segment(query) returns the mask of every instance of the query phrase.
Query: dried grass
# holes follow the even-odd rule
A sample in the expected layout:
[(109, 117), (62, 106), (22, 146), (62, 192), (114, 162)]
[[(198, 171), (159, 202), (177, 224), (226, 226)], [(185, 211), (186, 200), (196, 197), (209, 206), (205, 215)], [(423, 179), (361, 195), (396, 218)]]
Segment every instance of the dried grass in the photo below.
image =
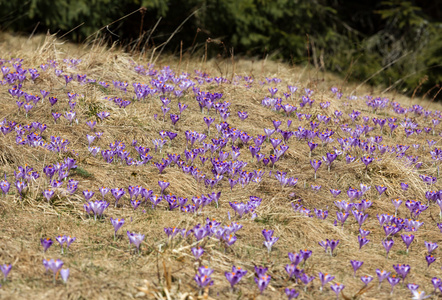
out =
[[(79, 192), (74, 196), (64, 196), (60, 191), (50, 205), (40, 195), (44, 185), (40, 180), (31, 188), (28, 196), (21, 202), (15, 192), (0, 200), (0, 263), (13, 263), (13, 268), (0, 293), (2, 299), (43, 299), (47, 298), (86, 299), (142, 298), (155, 299), (228, 299), (238, 298), (247, 299), (284, 298), (284, 288), (289, 286), (300, 290), (302, 299), (329, 299), (335, 295), (327, 287), (321, 294), (317, 278), (306, 291), (288, 279), (283, 267), (288, 263), (287, 253), (306, 248), (314, 252), (305, 267), (306, 274), (317, 276), (319, 271), (334, 274), (336, 282), (344, 283), (346, 299), (389, 299), (389, 285), (385, 282), (379, 291), (377, 285), (357, 295), (363, 286), (359, 278), (353, 278), (349, 260), (359, 259), (365, 262), (357, 274), (375, 276), (375, 268), (391, 270), (394, 263), (411, 264), (412, 270), (406, 281), (419, 283), (425, 291), (432, 291), (431, 278), (442, 276), (438, 261), (430, 267), (426, 268), (424, 241), (440, 242), (440, 234), (435, 224), (438, 208), (433, 205), (421, 216), (425, 224), (417, 233), (409, 255), (405, 255), (405, 246), (397, 236), (388, 260), (380, 242), (384, 236), (375, 215), (394, 211), (390, 198), (416, 199), (424, 201), (427, 189), (416, 171), (406, 166), (393, 155), (385, 154), (381, 161), (370, 164), (368, 174), (360, 160), (348, 166), (343, 159), (334, 162), (329, 173), (324, 165), (318, 170), (318, 179), (314, 181), (307, 144), (292, 137), (289, 142), (290, 149), (274, 169), (266, 167), (265, 172), (283, 170), (300, 181), (295, 188), (281, 188), (275, 179), (266, 175), (261, 184), (251, 184), (243, 188), (237, 185), (232, 193), (225, 180), (218, 189), (222, 191), (219, 208), (205, 207), (201, 216), (165, 210), (164, 202), (155, 210), (142, 207), (133, 211), (125, 197), (124, 206), (115, 208), (111, 205), (106, 212), (106, 220), (95, 221), (84, 214), (82, 197)], [(170, 130), (179, 133), (170, 148), (166, 145), (161, 153), (155, 153), (153, 161), (158, 161), (168, 153), (183, 153), (185, 146), (184, 131), (189, 130), (207, 133), (203, 118), (192, 95), (180, 100), (189, 105), (174, 129), (169, 121), (163, 122), (159, 99), (150, 98), (146, 101), (135, 101), (125, 109), (120, 109), (103, 97), (108, 96), (129, 97), (120, 91), (100, 89), (98, 85), (83, 85), (73, 82), (65, 89), (63, 80), (46, 71), (34, 84), (25, 84), (28, 92), (36, 93), (45, 88), (60, 99), (55, 109), (60, 112), (68, 110), (66, 91), (85, 95), (84, 100), (79, 100), (76, 108), (79, 124), (69, 125), (62, 117), (55, 125), (50, 114), (51, 110), (47, 103), (32, 110), (27, 118), (17, 110), (4, 85), (0, 92), (2, 103), (0, 117), (22, 123), (37, 121), (48, 124), (45, 136), (58, 135), (71, 141), (69, 147), (77, 152), (77, 165), (91, 174), (93, 178), (85, 178), (76, 173), (73, 177), (80, 181), (79, 191), (90, 189), (98, 192), (99, 186), (120, 187), (137, 184), (158, 191), (157, 180), (168, 180), (171, 184), (167, 191), (176, 195), (190, 197), (211, 191), (176, 167), (168, 168), (160, 176), (155, 166), (129, 167), (118, 163), (110, 164), (89, 155), (85, 136), (90, 130), (84, 123), (95, 118), (87, 116), (92, 108), (109, 111), (112, 117), (95, 127), (104, 133), (98, 144), (102, 149), (118, 139), (129, 145), (134, 138), (142, 145), (152, 146), (151, 140), (158, 137), (159, 130)], [(329, 74), (319, 74), (273, 61), (237, 60), (233, 68), (230, 60), (214, 60), (205, 62), (195, 58), (179, 61), (174, 57), (160, 56), (156, 69), (169, 64), (172, 69), (188, 72), (199, 69), (214, 76), (252, 75), (256, 79), (251, 89), (238, 85), (207, 85), (205, 89), (224, 93), (223, 100), (231, 101), (229, 124), (254, 136), (264, 133), (262, 128), (273, 128), (272, 120), (277, 118), (286, 122), (288, 118), (261, 105), (261, 100), (268, 95), (268, 85), (260, 86), (257, 82), (269, 76), (282, 79), (281, 83), (273, 85), (284, 91), (287, 84), (314, 89), (316, 102), (310, 111), (313, 115), (325, 112), (319, 109), (319, 102), (330, 101), (329, 115), (336, 109), (343, 110), (345, 115), (354, 108), (371, 117), (375, 116), (360, 99), (344, 106), (345, 101), (331, 98), (330, 87), (342, 85), (342, 79)], [(26, 67), (36, 67), (48, 59), (79, 58), (83, 61), (74, 72), (87, 74), (91, 78), (104, 81), (125, 80), (130, 83), (146, 80), (132, 70), (132, 56), (115, 48), (108, 49), (98, 43), (81, 47), (58, 41), (53, 36), (37, 37), (27, 40), (2, 34), (0, 48), (3, 58), (21, 57)], [(233, 214), (228, 201), (247, 201), (250, 194), (264, 198), (254, 221), (247, 217), (238, 221), (244, 226), (238, 233), (238, 241), (226, 251), (216, 240), (205, 241), (203, 262), (215, 270), (213, 277), (215, 284), (199, 296), (193, 278), (197, 266), (190, 251), (193, 244), (178, 239), (170, 246), (162, 228), (175, 226), (188, 229), (210, 217), (227, 224), (227, 212)], [(351, 216), (343, 228), (331, 224), (336, 212), (329, 189), (336, 188), (346, 191), (350, 187), (357, 187), (361, 182), (372, 186), (367, 198), (374, 201), (364, 228), (371, 231), (369, 244), (359, 251), (357, 242), (358, 226)], [(16, 145), (13, 133), (0, 138), (0, 170), (7, 173), (9, 179), (18, 165), (28, 164), (40, 172), (44, 165), (57, 162), (67, 155)], [(53, 285), (50, 274), (44, 274), (43, 258), (61, 258), (72, 271), (68, 283)], [(77, 237), (68, 254), (61, 256), (55, 244), (44, 254), (38, 239), (47, 237), (56, 238), (60, 233)], [(291, 207), (291, 192), (308, 208), (329, 209), (329, 217), (324, 221), (295, 214)], [(267, 265), (272, 278), (269, 288), (260, 296), (253, 279), (253, 265)], [(249, 271), (232, 296), (224, 274), (234, 264), (245, 268)], [(130, 252), (125, 230), (140, 232), (146, 235), (141, 254)], [(392, 139), (384, 138), (387, 145), (420, 143), (425, 145), (424, 134), (404, 140), (404, 133), (398, 128)], [(273, 229), (279, 238), (269, 257), (263, 245), (262, 229)], [(334, 257), (327, 255), (317, 243), (328, 238), (341, 240)], [(409, 149), (415, 155), (419, 155), (424, 163), (422, 170), (429, 174), (437, 174), (427, 151)], [(384, 95), (405, 104), (417, 103), (433, 109), (440, 109), (440, 104), (414, 100), (398, 95)], [(127, 221), (114, 242), (109, 217), (123, 218)], [(248, 170), (263, 168), (242, 148), (240, 159), (248, 162)], [(410, 295), (406, 287), (395, 287), (395, 297), (402, 299)], [(378, 91), (362, 85), (357, 91), (358, 95), (372, 94), (377, 96)], [(331, 150), (331, 146), (319, 147), (312, 154), (317, 159)], [(383, 184), (389, 189), (379, 200), (373, 186)], [(308, 123), (292, 116), (292, 129), (301, 126), (309, 127)], [(246, 110), (249, 114), (247, 121), (240, 121), (235, 114), (239, 110)], [(342, 90), (345, 96), (356, 88), (354, 84), (344, 84)], [(409, 182), (410, 190), (404, 193), (400, 188), (400, 182)], [(204, 168), (197, 159), (195, 164), (210, 175), (209, 162)], [(320, 184), (323, 188), (317, 192), (312, 191), (309, 184)], [(403, 205), (398, 212), (401, 217), (409, 216)], [(271, 146), (264, 144), (261, 152), (269, 154)], [(177, 112), (177, 101), (173, 99), (171, 112)], [(212, 127), (210, 139), (217, 131)], [(140, 58), (136, 64), (147, 63)], [(391, 114), (386, 110), (384, 118)]]

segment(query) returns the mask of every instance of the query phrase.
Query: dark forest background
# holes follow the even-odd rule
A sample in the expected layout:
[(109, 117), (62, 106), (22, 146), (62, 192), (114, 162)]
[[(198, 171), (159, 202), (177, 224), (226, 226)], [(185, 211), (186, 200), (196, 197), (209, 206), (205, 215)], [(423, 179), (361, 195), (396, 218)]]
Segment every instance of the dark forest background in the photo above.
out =
[(152, 0), (38, 0), (10, 1), (0, 0), (0, 30), (16, 32), (29, 35), (33, 32), (44, 33), (48, 30), (74, 42), (83, 42), (97, 37), (104, 38), (109, 44), (117, 41), (128, 51), (144, 51), (155, 48), (161, 49), (161, 45), (168, 41), (164, 50), (179, 55), (181, 47), (184, 53), (207, 52), (209, 56), (229, 57), (233, 54), (262, 58), (268, 56), (296, 64), (313, 64), (317, 69), (335, 72), (354, 80), (363, 81), (367, 80), (370, 84), (394, 88), (400, 92), (411, 95), (414, 91), (434, 97), (442, 85), (442, 3), (438, 0), (423, 0), (407, 1), (401, 0), (379, 1), (331, 0)]

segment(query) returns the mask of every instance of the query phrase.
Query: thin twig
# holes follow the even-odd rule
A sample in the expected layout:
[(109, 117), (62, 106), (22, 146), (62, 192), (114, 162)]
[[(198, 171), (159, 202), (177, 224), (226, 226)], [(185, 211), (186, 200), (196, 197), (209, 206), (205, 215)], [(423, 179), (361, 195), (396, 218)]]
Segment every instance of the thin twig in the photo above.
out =
[[(168, 43), (181, 28), (188, 20), (200, 10), (201, 10), (201, 8), (196, 10), (183, 21), (175, 30), (168, 39), (168, 40), (157, 47), (155, 48), (153, 54), (157, 48), (162, 47), (159, 53), (156, 58), (153, 62), (154, 65), (156, 61), (157, 61), (161, 54), (164, 48)], [(152, 62), (152, 58), (151, 56), (150, 65)]]

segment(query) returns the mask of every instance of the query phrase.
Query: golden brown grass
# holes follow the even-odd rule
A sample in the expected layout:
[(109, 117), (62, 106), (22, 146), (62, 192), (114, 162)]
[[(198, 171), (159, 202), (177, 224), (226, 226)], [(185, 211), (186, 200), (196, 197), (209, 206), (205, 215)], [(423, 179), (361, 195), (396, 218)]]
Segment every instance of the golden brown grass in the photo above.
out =
[[(141, 185), (158, 193), (158, 179), (171, 182), (167, 192), (188, 198), (212, 192), (176, 167), (167, 168), (162, 175), (150, 164), (140, 167), (104, 163), (100, 155), (92, 157), (87, 149), (86, 134), (91, 132), (85, 121), (96, 119), (87, 115), (93, 107), (111, 112), (111, 117), (95, 127), (104, 134), (95, 144), (103, 149), (116, 140), (124, 141), (134, 157), (137, 152), (129, 145), (134, 138), (142, 145), (152, 148), (152, 138), (158, 138), (160, 129), (179, 133), (170, 147), (166, 144), (161, 154), (150, 152), (155, 163), (168, 153), (183, 153), (185, 148), (185, 130), (208, 133), (193, 92), (179, 100), (189, 105), (174, 129), (168, 119), (163, 123), (159, 97), (151, 97), (143, 101), (135, 101), (124, 110), (104, 99), (105, 95), (132, 98), (132, 83), (147, 80), (133, 71), (132, 61), (145, 65), (149, 58), (134, 56), (95, 44), (83, 47), (61, 42), (50, 36), (28, 40), (3, 34), (0, 38), (2, 58), (22, 57), (24, 67), (36, 67), (52, 58), (61, 63), (64, 58), (82, 58), (77, 70), (66, 70), (70, 73), (82, 73), (101, 81), (124, 80), (130, 83), (127, 95), (112, 88), (106, 91), (95, 85), (81, 85), (73, 81), (65, 88), (64, 81), (49, 71), (41, 74), (35, 83), (25, 82), (24, 90), (37, 94), (41, 88), (60, 98), (54, 109), (61, 113), (68, 110), (66, 92), (84, 94), (84, 99), (77, 101), (76, 111), (79, 123), (71, 126), (62, 117), (54, 124), (48, 100), (34, 108), (27, 117), (18, 110), (5, 85), (0, 88), (1, 105), (0, 117), (23, 124), (37, 121), (49, 125), (43, 136), (57, 135), (70, 140), (69, 148), (78, 152), (77, 165), (87, 173), (75, 172), (69, 177), (81, 181), (75, 196), (65, 196), (60, 188), (50, 205), (40, 195), (45, 187), (42, 166), (59, 162), (72, 153), (60, 154), (39, 149), (16, 145), (14, 132), (0, 138), (0, 172), (6, 172), (11, 183), (17, 166), (27, 164), (42, 174), (22, 202), (12, 186), (10, 194), (0, 200), (0, 263), (11, 263), (14, 267), (0, 291), (1, 299), (107, 299), (126, 298), (173, 299), (283, 299), (285, 287), (295, 288), (303, 299), (331, 299), (335, 294), (327, 287), (320, 293), (317, 278), (306, 288), (289, 279), (283, 267), (290, 262), (286, 253), (308, 248), (314, 252), (304, 268), (306, 273), (317, 277), (318, 272), (333, 274), (336, 281), (345, 285), (344, 294), (347, 299), (389, 299), (390, 288), (387, 282), (378, 290), (375, 268), (393, 271), (392, 264), (410, 264), (411, 271), (405, 282), (417, 282), (425, 292), (432, 292), (431, 277), (441, 277), (439, 249), (435, 252), (438, 260), (428, 269), (426, 265), (424, 241), (440, 242), (441, 234), (436, 226), (438, 208), (434, 204), (421, 215), (425, 225), (418, 230), (408, 256), (400, 236), (394, 236), (395, 244), (387, 260), (381, 242), (384, 235), (375, 214), (395, 212), (390, 198), (415, 199), (425, 202), (425, 191), (430, 190), (417, 175), (424, 174), (436, 175), (436, 169), (429, 155), (424, 133), (405, 139), (403, 129), (399, 126), (390, 140), (384, 127), (384, 143), (389, 145), (421, 143), (426, 151), (410, 148), (406, 153), (419, 156), (424, 163), (418, 172), (406, 166), (392, 154), (382, 155), (382, 161), (371, 163), (367, 175), (360, 159), (362, 152), (351, 152), (358, 159), (348, 166), (343, 158), (334, 162), (330, 173), (323, 164), (314, 181), (306, 142), (291, 138), (288, 152), (274, 167), (263, 167), (267, 174), (261, 184), (251, 183), (242, 189), (238, 183), (232, 193), (225, 179), (215, 191), (222, 190), (219, 209), (210, 204), (198, 215), (166, 210), (164, 201), (156, 210), (143, 206), (134, 211), (128, 202), (127, 193), (123, 199), (124, 207), (113, 208), (112, 200), (103, 220), (95, 221), (84, 213), (82, 190), (91, 189), (98, 195), (99, 186), (126, 188), (130, 185)], [(283, 119), (283, 130), (288, 118), (261, 105), (261, 100), (269, 94), (267, 87), (278, 87), (280, 97), (288, 84), (313, 89), (315, 102), (312, 109), (297, 109), (315, 116), (319, 113), (331, 115), (335, 109), (343, 110), (345, 121), (353, 109), (361, 111), (363, 116), (375, 117), (362, 100), (348, 102), (345, 98), (357, 87), (332, 75), (270, 61), (238, 60), (233, 66), (231, 60), (203, 60), (185, 57), (181, 62), (174, 57), (162, 56), (155, 69), (168, 65), (171, 69), (192, 73), (195, 69), (230, 79), (235, 75), (254, 76), (255, 81), (251, 88), (226, 84), (205, 84), (201, 90), (224, 93), (223, 99), (231, 102), (229, 124), (254, 136), (264, 133), (262, 128), (273, 128), (272, 119)], [(171, 246), (162, 228), (174, 226), (189, 229), (209, 217), (228, 225), (227, 211), (234, 216), (228, 201), (247, 201), (251, 194), (263, 198), (254, 221), (248, 216), (236, 221), (243, 225), (236, 243), (226, 250), (214, 239), (204, 240), (203, 264), (213, 268), (214, 285), (199, 295), (193, 276), (198, 266), (189, 250), (196, 245), (195, 239), (183, 240), (175, 238)], [(338, 199), (346, 199), (345, 193), (349, 187), (359, 187), (360, 182), (372, 186), (366, 197), (375, 203), (367, 211), (370, 216), (363, 227), (370, 232), (370, 243), (358, 251), (358, 225), (351, 215), (343, 228), (333, 226), (336, 210), (329, 189), (335, 188), (343, 190)], [(41, 263), (44, 258), (60, 258), (72, 272), (65, 286), (59, 278), (55, 285)], [(292, 191), (306, 208), (330, 209), (326, 221), (302, 216), (291, 209)], [(254, 265), (268, 266), (272, 281), (261, 296), (253, 279)], [(223, 273), (230, 270), (233, 264), (245, 268), (248, 272), (232, 295)], [(146, 237), (139, 255), (129, 249), (126, 230), (144, 233)], [(392, 94), (382, 95), (406, 105), (419, 104), (432, 109), (441, 109), (439, 104)], [(299, 180), (296, 187), (284, 188), (268, 172), (284, 171)], [(269, 256), (263, 244), (262, 229), (272, 229), (279, 239)], [(61, 234), (77, 237), (67, 254), (61, 255), (55, 237)], [(317, 243), (326, 239), (341, 239), (336, 254), (331, 258)], [(337, 145), (336, 139), (344, 134), (333, 125), (335, 143), (314, 150), (313, 157), (320, 158)], [(247, 171), (262, 168), (244, 146), (239, 159), (248, 162)], [(126, 222), (115, 241), (109, 217), (124, 218)], [(408, 289), (401, 284), (395, 287), (394, 297), (402, 299), (411, 297)], [(358, 276), (366, 274), (375, 277), (368, 290), (360, 291), (363, 285)], [(355, 279), (349, 261), (353, 259), (365, 261)], [(54, 245), (44, 254), (40, 243), (40, 237), (54, 239)], [(355, 94), (378, 96), (380, 92), (363, 85)], [(344, 96), (341, 100), (332, 99), (331, 86), (341, 86)], [(280, 84), (258, 85), (266, 76), (283, 79)], [(292, 116), (292, 131), (299, 126), (310, 127), (307, 122)], [(379, 200), (374, 185), (387, 185), (388, 191)], [(235, 113), (240, 110), (248, 111), (249, 118), (241, 122)], [(208, 161), (204, 168), (198, 159), (194, 162), (206, 174), (211, 174)], [(270, 155), (271, 145), (265, 141), (260, 152)], [(407, 218), (409, 214), (403, 203), (399, 210), (399, 216)], [(331, 101), (330, 107), (324, 111), (318, 107), (322, 101)], [(406, 193), (400, 189), (400, 182), (409, 182), (410, 188)], [(170, 113), (177, 113), (177, 100), (173, 98)], [(323, 185), (317, 193), (311, 190), (310, 184)], [(384, 110), (381, 117), (395, 116), (390, 110)], [(419, 124), (429, 124), (429, 120), (417, 117)], [(209, 139), (215, 137), (216, 130), (213, 123)], [(379, 127), (368, 136), (380, 135)], [(438, 135), (426, 138), (439, 140)]]

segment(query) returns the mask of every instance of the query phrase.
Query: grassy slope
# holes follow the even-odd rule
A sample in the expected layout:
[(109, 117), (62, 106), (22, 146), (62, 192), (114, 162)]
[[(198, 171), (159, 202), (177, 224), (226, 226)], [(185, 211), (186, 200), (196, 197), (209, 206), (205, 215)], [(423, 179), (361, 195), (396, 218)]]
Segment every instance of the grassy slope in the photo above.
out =
[[(52, 69), (42, 74), (35, 83), (26, 82), (23, 89), (36, 94), (43, 88), (60, 99), (53, 109), (62, 113), (68, 109), (66, 92), (84, 94), (85, 98), (77, 101), (76, 111), (79, 123), (70, 127), (62, 116), (55, 125), (48, 100), (38, 104), (26, 118), (23, 111), (18, 113), (15, 102), (8, 93), (8, 85), (0, 87), (0, 117), (23, 124), (37, 121), (49, 125), (43, 136), (57, 135), (70, 140), (69, 148), (77, 152), (77, 164), (84, 172), (74, 171), (70, 177), (80, 181), (76, 195), (67, 197), (59, 190), (50, 205), (40, 196), (46, 186), (42, 169), (45, 164), (56, 163), (73, 154), (61, 154), (15, 144), (14, 132), (0, 138), (0, 171), (6, 172), (11, 183), (17, 166), (27, 164), (42, 174), (21, 202), (13, 186), (10, 194), (0, 200), (0, 263), (13, 263), (13, 268), (7, 281), (0, 290), (0, 299), (28, 298), (37, 299), (50, 297), (76, 299), (128, 298), (145, 295), (150, 298), (196, 299), (197, 290), (193, 277), (197, 266), (190, 251), (194, 238), (187, 241), (176, 239), (171, 247), (162, 228), (174, 226), (189, 229), (209, 217), (228, 225), (227, 212), (233, 213), (228, 201), (247, 201), (250, 194), (264, 198), (254, 221), (249, 215), (238, 221), (244, 227), (237, 233), (238, 241), (226, 251), (216, 240), (205, 240), (203, 263), (214, 269), (214, 284), (209, 291), (209, 298), (230, 298), (230, 290), (224, 274), (234, 264), (250, 271), (237, 287), (235, 294), (245, 298), (282, 298), (286, 286), (298, 289), (304, 299), (332, 298), (335, 294), (327, 287), (321, 294), (317, 278), (305, 289), (289, 279), (283, 267), (288, 263), (287, 253), (309, 248), (314, 253), (305, 266), (306, 274), (317, 276), (319, 271), (334, 274), (336, 282), (345, 284), (344, 294), (349, 297), (356, 294), (363, 286), (358, 276), (354, 279), (349, 260), (357, 259), (365, 261), (357, 275), (375, 275), (375, 268), (393, 271), (392, 264), (411, 264), (411, 271), (405, 283), (416, 282), (427, 292), (432, 290), (431, 277), (441, 276), (439, 250), (435, 252), (438, 259), (428, 270), (426, 265), (424, 241), (440, 242), (440, 234), (435, 223), (439, 209), (434, 204), (421, 215), (425, 225), (419, 229), (409, 254), (405, 255), (405, 246), (398, 235), (388, 260), (381, 244), (384, 234), (375, 216), (385, 212), (394, 213), (390, 198), (417, 199), (426, 202), (424, 194), (428, 187), (419, 179), (418, 174), (437, 174), (424, 138), (439, 140), (437, 136), (414, 135), (405, 140), (403, 130), (400, 126), (391, 139), (384, 128), (384, 143), (389, 145), (421, 143), (425, 150), (408, 149), (407, 155), (418, 155), (424, 163), (418, 172), (406, 166), (392, 154), (384, 154), (381, 161), (371, 164), (367, 174), (359, 159), (363, 152), (351, 152), (358, 159), (348, 166), (343, 157), (334, 162), (330, 173), (323, 164), (315, 182), (309, 160), (307, 143), (292, 137), (288, 144), (290, 148), (282, 160), (276, 163), (275, 170), (285, 171), (300, 181), (296, 187), (282, 189), (274, 177), (265, 176), (261, 184), (251, 183), (243, 188), (238, 184), (231, 193), (226, 179), (214, 191), (222, 191), (219, 208), (208, 206), (198, 215), (166, 210), (163, 202), (155, 211), (148, 206), (133, 210), (124, 195), (124, 207), (108, 207), (104, 221), (95, 221), (84, 214), (82, 190), (90, 189), (98, 193), (99, 186), (126, 188), (130, 185), (141, 185), (159, 193), (158, 179), (171, 182), (167, 192), (188, 198), (212, 191), (175, 167), (169, 168), (161, 175), (154, 166), (131, 167), (118, 163), (108, 164), (98, 155), (94, 158), (88, 154), (86, 135), (91, 131), (85, 124), (96, 111), (110, 111), (111, 117), (95, 127), (104, 134), (95, 144), (103, 149), (116, 140), (124, 141), (134, 158), (136, 153), (130, 144), (134, 138), (142, 145), (152, 148), (152, 141), (162, 129), (179, 133), (169, 148), (166, 144), (162, 153), (150, 152), (155, 162), (161, 160), (165, 153), (183, 153), (185, 149), (185, 130), (207, 133), (207, 128), (193, 93), (186, 94), (180, 101), (189, 105), (175, 129), (167, 118), (164, 124), (160, 116), (157, 122), (152, 115), (162, 116), (159, 97), (151, 97), (122, 109), (102, 98), (109, 96), (132, 98), (132, 83), (151, 80), (135, 73), (130, 62), (147, 65), (143, 57), (131, 57), (116, 50), (108, 50), (98, 46), (83, 49), (46, 38), (27, 41), (2, 35), (0, 47), (1, 58), (23, 57), (23, 67), (36, 67), (48, 59), (56, 59), (62, 67), (64, 58), (82, 58), (77, 70), (64, 68), (67, 74), (85, 73), (90, 78), (106, 81), (119, 80), (129, 82), (128, 95), (111, 88), (104, 90), (95, 85), (81, 85), (73, 81), (66, 88), (62, 79), (54, 75)], [(342, 80), (327, 74), (325, 80), (313, 72), (273, 62), (237, 61), (234, 72), (240, 76), (253, 75), (255, 80), (251, 88), (226, 84), (203, 84), (201, 90), (224, 93), (223, 99), (231, 102), (229, 124), (254, 136), (264, 133), (262, 128), (273, 128), (272, 119), (281, 119), (285, 130), (288, 118), (261, 105), (261, 100), (269, 94), (268, 87), (277, 87), (281, 98), (287, 84), (313, 89), (315, 102), (312, 108), (297, 109), (306, 113), (331, 115), (335, 109), (343, 110), (345, 122), (351, 123), (348, 114), (354, 109), (361, 111), (363, 116), (375, 117), (362, 100), (349, 101), (345, 98), (356, 88), (348, 83), (342, 86), (343, 100), (334, 99), (329, 87), (342, 85)], [(334, 188), (344, 190), (339, 199), (346, 199), (345, 192), (350, 186), (357, 188), (361, 182), (372, 186), (366, 197), (375, 203), (367, 211), (370, 216), (363, 227), (371, 231), (369, 244), (358, 251), (358, 225), (351, 215), (344, 228), (332, 226), (336, 211), (329, 189)], [(164, 56), (157, 62), (156, 70), (168, 65), (177, 72), (198, 70), (231, 79), (233, 68), (230, 61), (211, 61), (206, 63), (192, 59), (178, 60)], [(71, 271), (68, 285), (59, 282), (54, 286), (50, 274), (44, 274), (43, 258), (61, 258)], [(290, 205), (292, 191), (309, 208), (329, 209), (329, 217), (325, 220), (304, 217), (294, 212)], [(253, 265), (267, 266), (272, 277), (269, 288), (259, 297), (253, 274)], [(129, 251), (126, 229), (147, 235), (140, 256)], [(68, 254), (61, 255), (54, 239), (59, 233), (77, 237)], [(361, 299), (388, 299), (390, 289), (385, 281), (380, 291), (376, 284), (362, 295)], [(263, 245), (262, 229), (272, 229), (279, 238), (269, 257)], [(341, 239), (335, 256), (329, 257), (317, 243), (328, 238)], [(330, 125), (336, 131), (334, 143), (313, 151), (313, 157), (318, 159), (338, 145), (335, 139), (346, 136), (336, 125)], [(113, 230), (108, 217), (124, 218), (126, 223), (119, 232), (118, 240), (113, 242)], [(407, 106), (417, 103), (432, 109), (441, 109), (437, 104), (387, 95)], [(246, 170), (262, 168), (244, 147), (239, 158), (248, 163)], [(51, 237), (55, 244), (44, 254), (40, 245), (40, 238)], [(395, 297), (409, 298), (410, 292), (401, 284), (395, 288)], [(310, 127), (307, 121), (292, 116), (292, 131), (299, 126)], [(374, 185), (387, 185), (388, 191), (379, 200)], [(282, 80), (279, 84), (257, 84), (266, 77), (276, 77)], [(360, 97), (368, 93), (378, 96), (378, 92), (362, 87), (355, 93)], [(248, 111), (249, 118), (242, 122), (235, 113), (240, 110)], [(205, 174), (210, 174), (209, 162), (203, 167), (198, 159), (194, 162)], [(266, 141), (260, 151), (268, 157), (272, 146)], [(170, 113), (178, 113), (177, 100), (172, 98)], [(408, 218), (408, 211), (403, 204), (399, 210), (399, 216)], [(409, 192), (400, 190), (400, 182), (410, 182)], [(328, 110), (320, 109), (319, 102), (332, 101)], [(389, 108), (381, 112), (383, 118), (395, 115)], [(310, 184), (323, 185), (317, 193), (311, 190)], [(419, 124), (428, 126), (429, 122), (417, 116)], [(381, 135), (379, 127), (368, 136)], [(210, 138), (217, 134), (213, 123)], [(298, 91), (296, 105), (303, 93)]]

